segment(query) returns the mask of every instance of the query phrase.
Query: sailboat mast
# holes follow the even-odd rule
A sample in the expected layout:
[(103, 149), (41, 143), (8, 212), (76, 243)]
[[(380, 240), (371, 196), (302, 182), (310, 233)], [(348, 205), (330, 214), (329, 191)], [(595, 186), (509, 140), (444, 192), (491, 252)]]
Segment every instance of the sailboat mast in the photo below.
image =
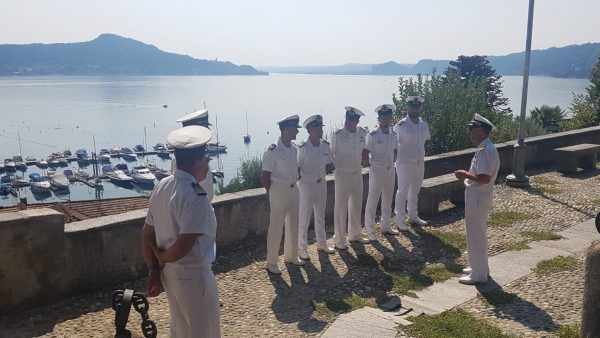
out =
[(215, 117), (215, 127), (217, 142), (215, 143), (219, 144), (219, 140), (218, 123), (218, 118), (216, 114)]
[(144, 151), (147, 152), (147, 139), (146, 128), (144, 125)]
[(246, 122), (246, 135), (250, 135), (248, 133), (248, 121), (247, 112), (247, 108), (245, 112)]
[(23, 156), (22, 155), (21, 142), (20, 136), (20, 133), (18, 131), (18, 135), (19, 151), (19, 155)]

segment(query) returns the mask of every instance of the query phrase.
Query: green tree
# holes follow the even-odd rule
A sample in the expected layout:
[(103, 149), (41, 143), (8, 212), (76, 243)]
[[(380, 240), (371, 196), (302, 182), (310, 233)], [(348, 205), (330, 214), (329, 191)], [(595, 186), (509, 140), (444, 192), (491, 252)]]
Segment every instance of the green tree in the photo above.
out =
[(508, 108), (509, 98), (503, 97), (501, 76), (496, 73), (486, 56), (477, 55), (469, 56), (461, 55), (454, 61), (450, 61), (450, 66), (445, 70), (444, 74), (448, 76), (452, 74), (458, 75), (463, 82), (465, 86), (474, 82), (485, 81), (484, 88), (488, 106), (496, 112), (509, 115), (513, 112), (509, 106)]
[(593, 126), (600, 124), (600, 55), (598, 61), (592, 71), (589, 78), (591, 83), (586, 89), (586, 94), (574, 94), (572, 103), (571, 104), (572, 118), (563, 122), (560, 126), (566, 130), (583, 128)]
[(260, 177), (262, 169), (262, 161), (257, 155), (247, 160), (242, 160), (240, 168), (238, 170), (238, 176), (233, 179), (226, 185), (222, 182), (217, 182), (218, 194), (231, 193), (239, 191), (261, 187)]
[(537, 107), (529, 111), (531, 118), (537, 122), (547, 131), (558, 131), (560, 123), (564, 119), (566, 114), (565, 111), (560, 108), (560, 106), (551, 107), (547, 105), (542, 105), (541, 107)]

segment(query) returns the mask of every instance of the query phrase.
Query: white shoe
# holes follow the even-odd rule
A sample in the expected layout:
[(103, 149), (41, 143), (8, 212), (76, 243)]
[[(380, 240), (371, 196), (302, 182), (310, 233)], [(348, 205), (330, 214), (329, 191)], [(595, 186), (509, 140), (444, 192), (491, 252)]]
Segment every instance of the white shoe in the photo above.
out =
[(412, 224), (420, 225), (421, 226), (426, 226), (430, 224), (427, 221), (420, 219), (418, 216), (414, 218), (409, 218), (408, 222)]
[(335, 247), (335, 249), (339, 251), (342, 250), (347, 250), (347, 246), (345, 245), (339, 246), (341, 245), (336, 244)]
[(326, 253), (328, 254), (332, 254), (336, 252), (336, 250), (332, 247), (330, 247), (326, 245), (324, 246), (317, 246), (317, 251), (320, 252)]
[(267, 264), (266, 267), (267, 271), (270, 273), (277, 275), (281, 275), (282, 273), (278, 266), (277, 265)]
[(368, 233), (368, 237), (369, 241), (373, 242), (377, 242), (378, 240), (375, 234), (374, 233), (370, 233), (369, 235)]
[(305, 262), (297, 257), (296, 258), (289, 260), (285, 260), (285, 263), (290, 263), (298, 266), (302, 266), (306, 263)]
[(310, 260), (310, 257), (306, 249), (300, 249), (299, 252), (299, 258), (303, 260)]
[(409, 227), (404, 223), (400, 224), (397, 225), (398, 230), (403, 231), (408, 231), (409, 229)]
[(371, 241), (367, 238), (365, 238), (361, 236), (357, 239), (349, 239), (350, 243), (356, 243), (365, 244), (369, 244), (370, 242)]
[(390, 227), (391, 228), (386, 229), (382, 229), (382, 232), (385, 234), (392, 235), (396, 236), (399, 235), (399, 231), (395, 229)]
[(486, 281), (477, 281), (472, 279), (470, 275), (468, 276), (460, 277), (458, 280), (459, 283), (467, 285), (483, 284), (487, 283), (487, 279)]
[(465, 274), (469, 275), (470, 273), (471, 275), (472, 269), (471, 267), (466, 267), (462, 269), (462, 273)]

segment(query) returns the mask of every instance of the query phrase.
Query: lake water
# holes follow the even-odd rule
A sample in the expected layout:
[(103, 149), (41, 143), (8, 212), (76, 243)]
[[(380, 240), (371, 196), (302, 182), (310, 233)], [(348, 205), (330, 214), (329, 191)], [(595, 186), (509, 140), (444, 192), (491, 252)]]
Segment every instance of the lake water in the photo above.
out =
[[(137, 144), (144, 144), (144, 134), (148, 148), (159, 142), (164, 143), (167, 134), (178, 127), (176, 119), (205, 105), (209, 109), (211, 122), (218, 130), (219, 141), (228, 146), (227, 153), (211, 163), (213, 168), (221, 163), (225, 173), (225, 182), (236, 176), (240, 160), (261, 154), (267, 146), (277, 140), (278, 130), (275, 121), (290, 114), (299, 114), (302, 122), (308, 116), (320, 113), (324, 116), (326, 133), (342, 125), (345, 105), (356, 106), (368, 115), (361, 120), (361, 125), (372, 127), (377, 123), (373, 109), (378, 105), (391, 102), (392, 93), (397, 92), (397, 76), (273, 75), (268, 76), (223, 76), (149, 77), (145, 76), (25, 77), (0, 77), (0, 158), (8, 158), (19, 152), (18, 136), (21, 138), (21, 152), (23, 156), (46, 157), (53, 152), (70, 149), (74, 152), (81, 147), (93, 152), (95, 139), (96, 149), (115, 147), (132, 147)], [(573, 93), (582, 93), (589, 84), (588, 79), (562, 79), (543, 77), (531, 77), (529, 83), (528, 110), (544, 104), (569, 108)], [(522, 77), (506, 76), (504, 80), (504, 92), (516, 114), (520, 111)], [(45, 202), (61, 199), (92, 199), (96, 197), (95, 190), (80, 183), (71, 186), (70, 195), (45, 197)], [(136, 186), (130, 189), (121, 188), (105, 182), (104, 198), (132, 196), (149, 192)], [(170, 162), (150, 155), (145, 161), (155, 162), (159, 167), (169, 168)], [(253, 140), (248, 146), (242, 142), (242, 135), (246, 133), (245, 111), (248, 115), (248, 130)], [(13, 197), (0, 197), (0, 206), (17, 204)], [(37, 201), (28, 189), (22, 189), (21, 194), (28, 194), (30, 203)], [(31, 165), (25, 174), (44, 171)], [(298, 142), (308, 135), (301, 129)], [(77, 170), (77, 163), (73, 162), (70, 166)]]

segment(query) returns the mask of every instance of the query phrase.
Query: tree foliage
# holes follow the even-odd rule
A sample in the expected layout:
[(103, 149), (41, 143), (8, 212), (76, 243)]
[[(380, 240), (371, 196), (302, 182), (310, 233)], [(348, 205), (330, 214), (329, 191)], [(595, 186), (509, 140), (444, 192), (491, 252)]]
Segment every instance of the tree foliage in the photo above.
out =
[(238, 170), (238, 176), (233, 179), (226, 185), (222, 182), (217, 182), (218, 194), (231, 193), (239, 191), (261, 187), (260, 177), (262, 169), (262, 161), (257, 155), (247, 160), (242, 160), (240, 168)]
[(445, 76), (453, 75), (457, 75), (466, 86), (474, 82), (484, 81), (485, 94), (488, 106), (495, 112), (506, 114), (511, 114), (512, 110), (508, 107), (509, 99), (503, 96), (502, 89), (502, 83), (501, 76), (496, 73), (486, 56), (475, 55), (471, 56), (460, 55), (456, 60), (450, 61), (450, 65), (444, 72)]
[(546, 105), (542, 105), (541, 107), (537, 107), (531, 110), (530, 111), (530, 117), (534, 120), (539, 124), (547, 131), (553, 132), (554, 131), (558, 131), (560, 124), (566, 115), (565, 111), (558, 106), (552, 107)]
[(572, 103), (571, 104), (571, 110), (573, 114), (572, 118), (570, 120), (566, 120), (561, 124), (561, 128), (566, 130), (583, 128), (593, 126), (600, 124), (600, 55), (598, 61), (590, 75), (591, 84), (586, 89), (586, 94), (574, 94)]

